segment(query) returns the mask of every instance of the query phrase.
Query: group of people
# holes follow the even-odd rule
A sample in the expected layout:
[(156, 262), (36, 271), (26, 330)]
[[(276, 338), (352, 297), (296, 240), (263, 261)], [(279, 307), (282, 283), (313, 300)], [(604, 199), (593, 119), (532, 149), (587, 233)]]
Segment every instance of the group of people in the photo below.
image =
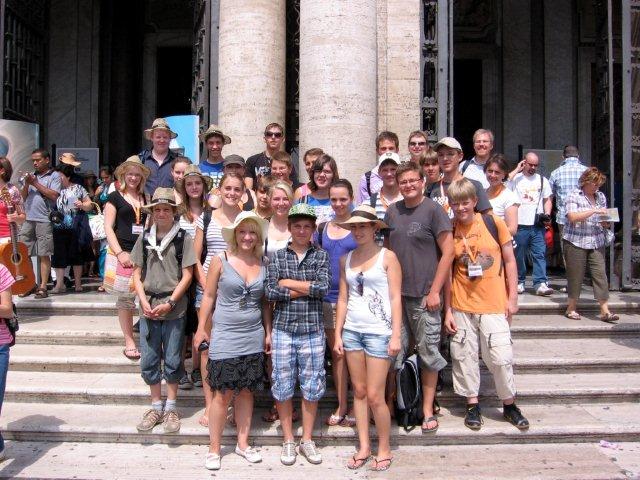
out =
[[(179, 388), (204, 387), (205, 413), (198, 421), (210, 431), (210, 447), (204, 465), (211, 470), (221, 469), (221, 441), (225, 422), (237, 426), (236, 453), (252, 463), (261, 461), (261, 454), (249, 444), (254, 392), (269, 388), (275, 404), (262, 419), (280, 422), (283, 436), (281, 463), (292, 466), (298, 453), (315, 465), (323, 460), (312, 436), (318, 405), (326, 390), (325, 349), (329, 347), (338, 405), (323, 422), (357, 428), (359, 444), (347, 467), (386, 470), (391, 466), (390, 427), (394, 409), (396, 373), (412, 350), (418, 354), (421, 371), (423, 434), (433, 434), (438, 428), (437, 374), (448, 364), (440, 349), (444, 336), (449, 336), (454, 391), (466, 400), (464, 424), (475, 431), (481, 428), (479, 354), (492, 374), (505, 419), (521, 430), (530, 425), (516, 404), (510, 326), (524, 288), (528, 257), (533, 263), (534, 293), (545, 296), (552, 293), (546, 274), (544, 239), (555, 196), (568, 280), (568, 318), (580, 319), (575, 307), (587, 264), (604, 321), (618, 320), (609, 310), (603, 248), (610, 242), (608, 226), (599, 218), (607, 213), (601, 171), (581, 165), (576, 147), (565, 147), (565, 161), (547, 180), (535, 172), (540, 160), (531, 152), (512, 170), (504, 156), (493, 152), (494, 138), (490, 130), (480, 129), (474, 134), (474, 157), (465, 161), (459, 141), (447, 136), (431, 147), (424, 132), (412, 132), (408, 137), (409, 157), (400, 159), (398, 135), (382, 131), (376, 139), (377, 166), (363, 174), (355, 193), (350, 181), (340, 177), (337, 160), (318, 147), (307, 151), (302, 159), (309, 181), (301, 184), (290, 156), (282, 150), (284, 128), (273, 122), (264, 130), (265, 150), (247, 159), (221, 152), (232, 140), (213, 124), (200, 135), (207, 153), (197, 166), (168, 149), (175, 134), (163, 119), (156, 119), (145, 133), (152, 147), (121, 162), (104, 202), (104, 226), (108, 248), (106, 269), (130, 279), (130, 288), (113, 289), (125, 342), (124, 355), (140, 362), (142, 378), (150, 388), (151, 405), (136, 428), (145, 433), (161, 423), (166, 434), (180, 431), (180, 417), (176, 405)], [(0, 237), (6, 222), (22, 222), (21, 237), (41, 258), (51, 254), (49, 209), (54, 201), (85, 211), (92, 205), (85, 189), (73, 187), (72, 172), (63, 165), (53, 172), (41, 149), (33, 153), (35, 174), (26, 176), (22, 189), (8, 185), (13, 197), (25, 204), (10, 216), (0, 206)], [(8, 183), (12, 168), (7, 159), (0, 159), (0, 189)], [(378, 444), (374, 456), (367, 426), (375, 422)], [(301, 416), (303, 435), (296, 444), (292, 424)], [(133, 336), (137, 297), (139, 305), (139, 346)], [(292, 402), (297, 383), (302, 393), (301, 415)], [(192, 357), (191, 374), (184, 368), (189, 349)], [(167, 388), (164, 403), (160, 386), (164, 378)], [(46, 279), (35, 295), (46, 294)], [(0, 308), (8, 302), (2, 294)]]

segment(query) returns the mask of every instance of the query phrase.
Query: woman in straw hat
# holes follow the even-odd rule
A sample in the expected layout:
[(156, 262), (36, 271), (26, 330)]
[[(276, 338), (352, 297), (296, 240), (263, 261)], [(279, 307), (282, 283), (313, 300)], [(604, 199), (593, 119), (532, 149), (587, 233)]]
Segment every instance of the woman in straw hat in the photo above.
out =
[[(237, 429), (237, 444), (234, 452), (252, 463), (261, 462), (261, 455), (248, 442), (253, 406), (253, 391), (265, 389), (265, 354), (270, 354), (271, 307), (264, 297), (266, 271), (262, 255), (267, 222), (253, 212), (241, 212), (233, 223), (222, 228), (222, 235), (229, 248), (213, 257), (210, 268), (200, 310), (198, 328), (194, 342), (210, 341), (207, 381), (213, 392), (213, 398), (209, 413), (210, 445), (205, 464), (206, 468), (216, 470), (220, 468), (221, 439), (226, 419), (227, 409), (235, 393), (235, 417)], [(206, 327), (213, 309), (213, 330)]]
[[(178, 209), (180, 227), (195, 239), (197, 221), (204, 214), (211, 215), (211, 210), (207, 201), (207, 193), (211, 187), (212, 181), (209, 177), (202, 175), (198, 166), (189, 164), (182, 171), (182, 176), (176, 182), (175, 188), (176, 192), (183, 200)], [(206, 363), (206, 353), (197, 352), (197, 345), (192, 350), (192, 357), (193, 369), (190, 378), (187, 371), (179, 383), (180, 389), (189, 389), (194, 386), (203, 387), (201, 372), (201, 356)], [(196, 286), (198, 282), (193, 282), (188, 292), (190, 305), (187, 311), (186, 333), (187, 337), (193, 335), (197, 328)], [(203, 284), (206, 276), (201, 264), (197, 263), (194, 273), (197, 278), (203, 278)], [(206, 422), (201, 417), (201, 424), (207, 426)]]
[[(146, 220), (146, 213), (141, 209), (145, 202), (144, 187), (150, 172), (137, 155), (132, 155), (115, 170), (115, 176), (119, 182), (119, 189), (110, 194), (104, 208), (105, 224), (105, 231), (110, 252), (117, 258), (118, 263), (124, 267), (132, 268), (130, 254), (138, 237), (143, 231)], [(119, 294), (116, 303), (118, 310), (119, 323), (125, 338), (125, 348), (122, 353), (131, 360), (138, 360), (140, 355), (133, 337), (133, 313), (135, 309), (135, 294)]]
[[(373, 208), (363, 203), (351, 213), (351, 218), (340, 225), (349, 228), (358, 246), (341, 259), (339, 295), (336, 312), (335, 352), (346, 357), (354, 392), (354, 408), (359, 440), (359, 449), (347, 463), (349, 469), (359, 469), (371, 459), (374, 463), (372, 469), (379, 471), (388, 469), (392, 461), (389, 439), (390, 433), (390, 414), (384, 395), (387, 374), (393, 357), (400, 351), (401, 318), (401, 267), (396, 255), (391, 251), (378, 246), (375, 241), (376, 230), (388, 226), (378, 219)], [(369, 408), (372, 411), (378, 435), (378, 455), (372, 458), (369, 434)]]

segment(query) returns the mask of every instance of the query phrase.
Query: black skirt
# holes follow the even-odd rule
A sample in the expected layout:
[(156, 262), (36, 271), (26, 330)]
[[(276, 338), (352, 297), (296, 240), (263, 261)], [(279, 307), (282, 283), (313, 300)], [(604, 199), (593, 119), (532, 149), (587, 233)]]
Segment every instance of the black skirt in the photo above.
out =
[(262, 352), (227, 359), (217, 360), (209, 360), (207, 364), (207, 380), (212, 390), (224, 391), (231, 390), (238, 392), (244, 389), (251, 391), (261, 391), (265, 389), (265, 354)]

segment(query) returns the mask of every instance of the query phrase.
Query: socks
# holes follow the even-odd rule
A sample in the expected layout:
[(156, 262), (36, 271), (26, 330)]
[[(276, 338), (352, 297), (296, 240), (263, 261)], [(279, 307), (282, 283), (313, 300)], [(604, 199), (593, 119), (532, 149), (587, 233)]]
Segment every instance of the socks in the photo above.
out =
[[(160, 399), (159, 401), (152, 402), (151, 406), (152, 406), (153, 409), (160, 413), (164, 412), (163, 411), (163, 403)], [(175, 400), (174, 403), (175, 405)]]
[(176, 402), (175, 398), (174, 400), (167, 399), (165, 405), (165, 412), (171, 411), (175, 411), (176, 409)]

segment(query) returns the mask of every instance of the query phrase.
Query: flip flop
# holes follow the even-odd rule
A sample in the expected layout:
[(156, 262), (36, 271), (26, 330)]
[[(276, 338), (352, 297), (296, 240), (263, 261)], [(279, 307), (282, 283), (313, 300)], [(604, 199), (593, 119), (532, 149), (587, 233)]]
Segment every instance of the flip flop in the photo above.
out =
[(341, 422), (345, 419), (346, 415), (344, 416), (337, 415), (333, 414), (332, 414), (325, 420), (325, 424), (328, 426), (334, 426), (341, 425)]
[(340, 426), (345, 427), (355, 427), (356, 425), (356, 420), (354, 416), (349, 416), (348, 414), (344, 416), (344, 417), (340, 423)]
[[(136, 347), (132, 348), (128, 348), (123, 349), (123, 355), (130, 360), (135, 361), (140, 359), (141, 358), (141, 354), (140, 353)], [(134, 353), (132, 355), (132, 352), (136, 352)]]
[(356, 470), (361, 468), (372, 459), (371, 455), (370, 455), (365, 458), (356, 458), (355, 454), (351, 457), (352, 463), (347, 463), (347, 467), (351, 470)]
[(581, 318), (581, 316), (575, 311), (568, 311), (563, 315), (567, 318), (573, 320), (580, 320)]
[[(431, 417), (426, 418), (423, 422), (421, 426), (422, 433), (434, 433), (438, 430), (439, 426), (438, 420), (435, 416), (431, 416)], [(437, 426), (430, 428), (427, 427), (428, 423), (435, 421)]]
[(619, 316), (617, 314), (613, 314), (609, 312), (609, 313), (602, 315), (599, 316), (599, 319), (604, 322), (611, 323), (615, 323), (619, 320)]
[[(376, 459), (374, 456), (372, 459), (374, 463), (373, 467), (369, 470), (376, 471), (385, 471), (389, 469), (390, 468), (394, 458)], [(381, 467), (380, 468), (379, 464), (384, 462), (388, 462), (387, 464)]]

